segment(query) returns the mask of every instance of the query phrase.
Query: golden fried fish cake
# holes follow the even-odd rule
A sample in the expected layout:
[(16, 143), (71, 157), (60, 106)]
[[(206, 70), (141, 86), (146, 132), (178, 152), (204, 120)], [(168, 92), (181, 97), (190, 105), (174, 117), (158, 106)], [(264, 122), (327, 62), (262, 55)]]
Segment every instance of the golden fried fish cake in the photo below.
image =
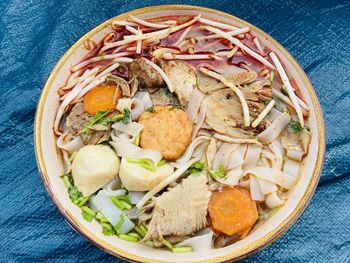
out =
[(185, 151), (191, 140), (192, 128), (192, 124), (187, 114), (181, 109), (175, 108), (172, 106), (154, 106), (154, 112), (143, 112), (138, 121), (145, 126), (141, 132), (141, 138), (140, 143), (141, 147), (158, 150), (162, 153), (164, 159), (173, 161), (180, 157)]

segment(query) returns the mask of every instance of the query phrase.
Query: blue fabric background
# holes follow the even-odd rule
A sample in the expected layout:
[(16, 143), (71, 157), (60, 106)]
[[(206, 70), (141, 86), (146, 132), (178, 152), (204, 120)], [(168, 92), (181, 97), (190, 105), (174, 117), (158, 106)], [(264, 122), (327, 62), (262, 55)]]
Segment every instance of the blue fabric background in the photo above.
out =
[(171, 1), (151, 0), (138, 1), (132, 0), (117, 1), (113, 0), (65, 0), (61, 1), (45, 0), (0, 0), (0, 134), (0, 262), (121, 262), (92, 245), (73, 230), (69, 226), (48, 197), (37, 170), (33, 148), (33, 124), (36, 105), (43, 86), (50, 72), (61, 56), (80, 36), (107, 19), (126, 11), (149, 5), (170, 3), (202, 5), (224, 11), (242, 18), (256, 25), (274, 37), (291, 52), (305, 70), (313, 83), (323, 107), (327, 131), (327, 151), (324, 170), (317, 191), (306, 211), (292, 228), (274, 243), (258, 253), (248, 258), (244, 262), (350, 262), (350, 178), (349, 174), (350, 154), (350, 116), (349, 112), (350, 100), (350, 4), (349, 0), (341, 1), (311, 0), (313, 1), (231, 0), (210, 1), (206, 0)]

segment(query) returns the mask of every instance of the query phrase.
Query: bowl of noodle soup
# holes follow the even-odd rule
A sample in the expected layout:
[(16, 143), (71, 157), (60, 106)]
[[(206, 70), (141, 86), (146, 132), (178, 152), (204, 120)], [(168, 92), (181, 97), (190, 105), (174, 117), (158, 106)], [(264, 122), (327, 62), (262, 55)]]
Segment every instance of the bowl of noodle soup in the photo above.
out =
[(290, 54), (270, 36), (254, 26), (234, 16), (211, 9), (193, 6), (170, 5), (149, 7), (131, 11), (110, 19), (93, 29), (76, 42), (58, 62), (47, 81), (38, 104), (35, 121), (35, 148), (37, 161), (43, 182), (51, 198), (70, 225), (92, 243), (111, 254), (129, 261), (146, 262), (221, 262), (241, 259), (265, 247), (287, 230), (303, 212), (316, 188), (323, 163), (325, 148), (324, 124), (320, 105), (313, 87), (302, 69)]

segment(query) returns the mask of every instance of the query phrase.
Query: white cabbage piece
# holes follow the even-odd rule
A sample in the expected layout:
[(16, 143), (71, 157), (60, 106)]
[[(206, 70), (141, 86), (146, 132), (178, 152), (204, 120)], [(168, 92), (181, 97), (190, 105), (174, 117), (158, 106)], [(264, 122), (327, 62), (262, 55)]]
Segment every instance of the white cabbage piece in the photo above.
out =
[(112, 225), (115, 226), (122, 220), (123, 223), (120, 226), (119, 230), (121, 234), (125, 234), (127, 233), (135, 227), (134, 223), (113, 203), (108, 195), (102, 190), (98, 192), (96, 196), (90, 197), (92, 198), (88, 201), (91, 207), (95, 212), (99, 212), (103, 214)]
[(119, 159), (113, 150), (109, 147), (105, 145), (87, 145), (80, 149), (77, 153), (73, 161), (72, 166), (72, 174), (75, 184), (78, 189), (84, 196), (88, 196), (94, 193), (103, 186), (110, 181), (118, 174), (120, 163)]
[(175, 245), (175, 247), (179, 247), (188, 246), (192, 247), (193, 251), (196, 252), (207, 252), (211, 250), (212, 248), (212, 242), (213, 234), (214, 234), (212, 230), (208, 228), (205, 228), (197, 233), (196, 236), (192, 237), (181, 242)]

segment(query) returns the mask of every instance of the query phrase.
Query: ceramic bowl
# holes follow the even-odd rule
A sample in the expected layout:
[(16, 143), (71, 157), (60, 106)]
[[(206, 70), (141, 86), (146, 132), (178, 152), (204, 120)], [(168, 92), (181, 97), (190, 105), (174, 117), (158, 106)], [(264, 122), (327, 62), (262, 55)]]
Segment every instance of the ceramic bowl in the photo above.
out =
[[(139, 9), (119, 15), (105, 22), (93, 29), (76, 42), (57, 63), (46, 83), (38, 104), (35, 121), (35, 148), (37, 161), (43, 182), (52, 200), (69, 223), (83, 236), (97, 246), (111, 254), (129, 261), (146, 262), (221, 262), (241, 259), (265, 247), (285, 232), (301, 215), (311, 198), (317, 185), (323, 163), (325, 148), (325, 132), (321, 108), (312, 85), (301, 68), (292, 56), (277, 42), (270, 36), (254, 26), (234, 16), (215, 10), (194, 6), (164, 5)], [(96, 222), (89, 223), (83, 220), (79, 208), (72, 203), (68, 197), (67, 190), (60, 177), (62, 170), (55, 145), (55, 139), (52, 126), (59, 101), (57, 89), (63, 85), (69, 72), (70, 67), (78, 62), (87, 52), (83, 47), (83, 41), (89, 38), (96, 41), (100, 40), (106, 32), (110, 30), (112, 20), (120, 20), (125, 19), (130, 15), (138, 16), (142, 18), (150, 18), (159, 16), (188, 14), (195, 15), (200, 12), (203, 17), (214, 19), (242, 27), (249, 26), (253, 34), (259, 37), (262, 43), (278, 55), (290, 77), (294, 79), (310, 107), (310, 128), (313, 135), (308, 156), (305, 158), (300, 179), (291, 194), (285, 206), (246, 238), (225, 248), (211, 250), (204, 253), (192, 253), (174, 254), (165, 250), (157, 250), (135, 243), (123, 241), (114, 236), (104, 236), (101, 232), (101, 226)]]

